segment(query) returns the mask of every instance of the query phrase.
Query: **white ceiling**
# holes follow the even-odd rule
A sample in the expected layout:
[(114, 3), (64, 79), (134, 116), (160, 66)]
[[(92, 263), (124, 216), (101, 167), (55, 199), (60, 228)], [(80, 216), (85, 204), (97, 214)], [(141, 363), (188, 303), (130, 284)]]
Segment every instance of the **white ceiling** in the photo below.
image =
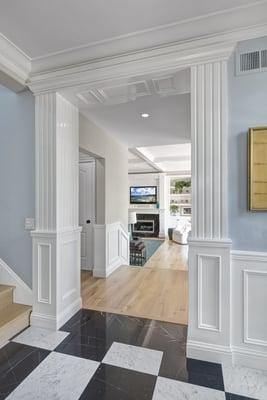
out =
[(129, 164), (129, 173), (153, 172), (157, 172), (159, 171), (169, 173), (183, 174), (190, 173), (191, 169), (191, 143), (180, 143), (180, 144), (160, 146), (156, 146), (144, 147), (130, 150), (128, 158)]
[[(101, 128), (115, 137), (130, 148), (134, 148), (143, 146), (172, 144), (190, 141), (190, 74), (188, 69), (173, 71), (163, 74), (150, 74), (145, 76), (133, 77), (129, 79), (120, 79), (99, 87), (97, 85), (77, 91), (64, 91), (63, 95), (79, 107), (80, 112), (90, 119)], [(150, 117), (145, 119), (141, 117), (141, 113), (148, 113)]]
[(10, 40), (30, 57), (34, 58), (83, 46), (97, 42), (106, 41), (119, 36), (123, 36), (165, 25), (224, 11), (228, 9), (257, 3), (257, 0), (167, 0), (55, 0), (51, 1), (39, 0), (0, 0), (0, 21), (1, 33)]

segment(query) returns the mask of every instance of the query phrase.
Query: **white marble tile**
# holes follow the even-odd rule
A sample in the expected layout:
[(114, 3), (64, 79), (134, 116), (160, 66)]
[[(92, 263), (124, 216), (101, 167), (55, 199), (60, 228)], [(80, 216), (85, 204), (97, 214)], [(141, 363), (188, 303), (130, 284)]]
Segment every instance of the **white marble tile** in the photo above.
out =
[(152, 400), (225, 400), (225, 396), (224, 392), (216, 390), (198, 386), (162, 377), (158, 377), (157, 380)]
[(49, 330), (41, 328), (35, 327), (30, 327), (24, 331), (19, 335), (13, 339), (13, 341), (19, 343), (36, 347), (49, 350), (54, 350), (69, 334), (68, 332), (56, 331)]
[(223, 375), (224, 379), (225, 391), (228, 392), (253, 398), (259, 400), (267, 400), (267, 371), (265, 371), (243, 367), (240, 366), (232, 367), (223, 366)]
[(95, 372), (99, 365), (97, 362), (63, 354), (53, 352), (19, 385), (8, 397), (9, 400), (74, 400), (78, 399), (82, 393)]
[(114, 342), (104, 358), (102, 362), (111, 365), (154, 375), (158, 375), (163, 354), (163, 352), (144, 348), (136, 346), (128, 345)]

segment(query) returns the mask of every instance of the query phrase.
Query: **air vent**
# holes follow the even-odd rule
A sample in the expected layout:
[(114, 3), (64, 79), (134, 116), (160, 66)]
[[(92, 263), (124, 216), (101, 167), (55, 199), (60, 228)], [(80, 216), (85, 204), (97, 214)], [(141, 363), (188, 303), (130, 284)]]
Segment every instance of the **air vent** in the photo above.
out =
[(260, 65), (260, 55), (259, 51), (255, 51), (255, 52), (241, 54), (240, 57), (240, 72), (250, 71), (252, 70), (259, 69)]
[(261, 53), (261, 68), (267, 68), (267, 50), (262, 50)]
[(263, 49), (265, 50), (259, 50), (250, 52), (242, 53), (237, 55), (237, 75), (253, 72), (260, 72), (267, 69), (267, 49)]

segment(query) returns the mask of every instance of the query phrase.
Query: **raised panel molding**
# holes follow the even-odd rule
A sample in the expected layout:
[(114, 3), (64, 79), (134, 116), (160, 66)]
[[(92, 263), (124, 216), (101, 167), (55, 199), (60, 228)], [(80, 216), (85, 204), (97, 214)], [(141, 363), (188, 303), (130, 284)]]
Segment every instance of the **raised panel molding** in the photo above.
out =
[(51, 303), (51, 283), (52, 285), (51, 278), (52, 280), (51, 273), (51, 267), (52, 269), (51, 262), (52, 264), (51, 255), (51, 243), (40, 243), (40, 241), (37, 245), (37, 270), (38, 268), (37, 281), (38, 291), (37, 300), (38, 302), (50, 305)]
[[(244, 310), (244, 342), (250, 344), (254, 345), (258, 345), (267, 347), (267, 318), (264, 319), (264, 312), (266, 307), (267, 301), (267, 271), (251, 270), (247, 270), (243, 270)], [(256, 320), (259, 323), (260, 320), (260, 326), (258, 326), (258, 336), (262, 336), (265, 334), (265, 339), (260, 339), (256, 337), (252, 337), (250, 334), (250, 326), (252, 325), (254, 331), (257, 330)], [(261, 282), (254, 290), (250, 290), (249, 287), (250, 281), (255, 277), (260, 277)], [(252, 304), (253, 312), (253, 317), (250, 313), (250, 302), (253, 302), (254, 299), (254, 304)], [(255, 299), (255, 296), (259, 297), (260, 295), (261, 299)], [(265, 284), (264, 286), (263, 280), (264, 280)], [(261, 287), (261, 285), (266, 287)], [(260, 311), (262, 309), (263, 313)]]
[[(221, 257), (207, 254), (198, 254), (198, 328), (208, 330), (220, 332), (221, 330)], [(209, 263), (213, 261), (213, 265)], [(210, 312), (210, 316), (206, 315)]]
[(116, 223), (100, 225), (94, 225), (94, 263), (93, 274), (95, 277), (99, 277), (106, 278), (118, 268), (122, 265), (129, 265), (129, 238), (127, 233), (124, 228), (120, 222), (116, 222)]

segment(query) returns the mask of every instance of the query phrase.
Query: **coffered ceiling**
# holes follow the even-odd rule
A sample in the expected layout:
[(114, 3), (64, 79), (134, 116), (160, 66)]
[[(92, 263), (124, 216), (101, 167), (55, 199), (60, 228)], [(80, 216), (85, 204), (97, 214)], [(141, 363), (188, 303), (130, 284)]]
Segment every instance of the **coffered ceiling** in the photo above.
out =
[[(144, 76), (132, 77), (128, 79), (121, 79), (98, 86), (97, 84), (89, 88), (85, 88), (81, 90), (63, 91), (63, 95), (79, 107), (80, 112), (105, 131), (111, 134), (130, 148), (154, 145), (174, 144), (190, 140), (190, 73), (188, 69), (172, 71), (162, 74), (151, 74)], [(148, 113), (148, 118), (141, 118), (144, 113)]]

